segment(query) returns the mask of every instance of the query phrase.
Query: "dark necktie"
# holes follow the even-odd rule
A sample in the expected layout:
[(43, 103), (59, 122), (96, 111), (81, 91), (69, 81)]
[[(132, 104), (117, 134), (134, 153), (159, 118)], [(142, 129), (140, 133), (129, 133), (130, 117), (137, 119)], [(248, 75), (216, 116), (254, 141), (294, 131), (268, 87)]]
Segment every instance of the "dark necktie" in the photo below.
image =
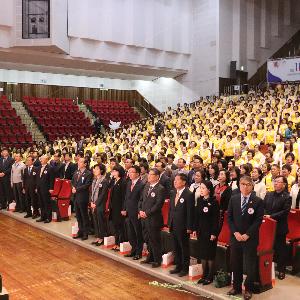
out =
[(242, 215), (244, 215), (246, 209), (247, 203), (247, 197), (243, 197), (242, 195), (242, 205), (241, 209), (242, 211)]

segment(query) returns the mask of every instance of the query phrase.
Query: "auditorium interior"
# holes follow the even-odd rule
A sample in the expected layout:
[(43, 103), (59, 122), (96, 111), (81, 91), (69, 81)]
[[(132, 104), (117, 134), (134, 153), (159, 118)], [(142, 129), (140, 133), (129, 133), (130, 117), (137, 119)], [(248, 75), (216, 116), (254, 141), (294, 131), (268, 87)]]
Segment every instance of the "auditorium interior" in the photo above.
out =
[(219, 299), (300, 300), (300, 19), (300, 1), (294, 0), (72, 0), (0, 0), (0, 300), (17, 299)]

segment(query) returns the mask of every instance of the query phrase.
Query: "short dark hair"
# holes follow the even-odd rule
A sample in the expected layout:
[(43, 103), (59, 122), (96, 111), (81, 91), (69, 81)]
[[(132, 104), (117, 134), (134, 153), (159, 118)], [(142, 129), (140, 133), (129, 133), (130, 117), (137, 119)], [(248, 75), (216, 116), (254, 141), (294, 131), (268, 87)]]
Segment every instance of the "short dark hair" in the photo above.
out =
[(141, 168), (139, 166), (135, 165), (134, 164), (131, 168), (135, 169), (136, 173), (140, 174), (141, 172)]
[(292, 170), (291, 166), (288, 164), (286, 164), (282, 166), (282, 169), (286, 169), (287, 171), (291, 172)]
[(100, 174), (103, 175), (106, 173), (106, 166), (104, 164), (100, 163), (101, 164), (97, 164), (93, 166), (93, 170), (94, 169), (98, 167), (100, 170)]
[(125, 171), (123, 167), (119, 165), (117, 165), (111, 170), (114, 170), (118, 172), (119, 173), (119, 177), (123, 178), (125, 175)]
[(211, 181), (207, 180), (203, 181), (200, 183), (206, 186), (205, 187), (209, 190), (209, 195), (210, 197), (214, 197), (214, 187)]
[(175, 177), (180, 177), (181, 180), (186, 182), (187, 183), (188, 182), (188, 178), (186, 174), (182, 173), (178, 173)]
[(151, 168), (150, 171), (152, 171), (156, 176), (160, 176), (161, 172), (156, 168)]
[(142, 167), (147, 171), (145, 172), (149, 172), (149, 167), (148, 163), (140, 163), (139, 167), (140, 166), (141, 169)]

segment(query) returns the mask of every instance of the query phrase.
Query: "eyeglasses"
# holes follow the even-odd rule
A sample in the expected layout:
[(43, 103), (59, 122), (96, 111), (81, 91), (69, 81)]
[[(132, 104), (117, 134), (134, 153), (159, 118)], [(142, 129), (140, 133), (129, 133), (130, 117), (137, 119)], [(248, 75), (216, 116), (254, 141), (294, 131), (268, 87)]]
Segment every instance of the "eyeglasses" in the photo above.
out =
[(240, 183), (241, 186), (249, 187), (253, 185), (250, 183)]

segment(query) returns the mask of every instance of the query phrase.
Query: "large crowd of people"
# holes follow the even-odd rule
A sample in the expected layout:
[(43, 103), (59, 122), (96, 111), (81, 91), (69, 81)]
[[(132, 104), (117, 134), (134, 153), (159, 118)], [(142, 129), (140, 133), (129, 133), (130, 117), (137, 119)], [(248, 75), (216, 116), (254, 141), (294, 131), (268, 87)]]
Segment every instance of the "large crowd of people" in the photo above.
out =
[(198, 257), (203, 267), (203, 278), (198, 282), (205, 285), (211, 283), (215, 274), (214, 263), (218, 238), (227, 211), (231, 234), (231, 264), (234, 280), (233, 288), (228, 294), (233, 295), (241, 293), (244, 256), (247, 273), (245, 299), (251, 299), (256, 268), (254, 263), (258, 241), (258, 232), (263, 216), (273, 218), (278, 222), (274, 247), (279, 279), (284, 279), (287, 257), (285, 241), (288, 232), (287, 217), (291, 208), (299, 208), (300, 196), (299, 190), (300, 184), (300, 115), (299, 110), (300, 90), (298, 85), (286, 84), (260, 91), (251, 90), (245, 95), (223, 96), (200, 100), (194, 103), (181, 105), (148, 119), (143, 120), (117, 130), (82, 138), (78, 141), (71, 137), (60, 138), (53, 143), (35, 143), (26, 149), (2, 148), (0, 163), (0, 185), (1, 209), (6, 209), (13, 200), (16, 204), (15, 212), (26, 212), (25, 218), (31, 217), (45, 223), (51, 222), (52, 210), (50, 197), (56, 177), (72, 180), (72, 207), (78, 221), (79, 231), (75, 238), (88, 239), (89, 234), (95, 234), (94, 246), (101, 246), (105, 237), (113, 230), (116, 243), (112, 250), (119, 251), (119, 243), (129, 240), (132, 250), (127, 256), (137, 260), (142, 258), (143, 242), (147, 243), (149, 254), (142, 263), (151, 264), (153, 268), (160, 266), (162, 253), (160, 231), (164, 224), (161, 209), (166, 199), (170, 199), (168, 226), (173, 239), (176, 267), (169, 272), (183, 276), (187, 275), (189, 263), (189, 236), (197, 237), (199, 245)]

